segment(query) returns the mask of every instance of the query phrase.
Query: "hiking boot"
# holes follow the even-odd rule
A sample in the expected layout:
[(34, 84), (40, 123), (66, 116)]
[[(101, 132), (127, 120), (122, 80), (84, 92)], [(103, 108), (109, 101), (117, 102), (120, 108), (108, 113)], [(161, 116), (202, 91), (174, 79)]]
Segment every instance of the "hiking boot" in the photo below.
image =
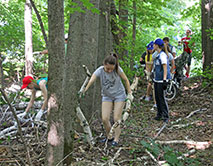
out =
[(169, 118), (164, 118), (166, 119), (162, 119), (164, 123), (168, 123), (169, 122)]
[(158, 121), (162, 120), (162, 118), (158, 116), (157, 116), (153, 119)]

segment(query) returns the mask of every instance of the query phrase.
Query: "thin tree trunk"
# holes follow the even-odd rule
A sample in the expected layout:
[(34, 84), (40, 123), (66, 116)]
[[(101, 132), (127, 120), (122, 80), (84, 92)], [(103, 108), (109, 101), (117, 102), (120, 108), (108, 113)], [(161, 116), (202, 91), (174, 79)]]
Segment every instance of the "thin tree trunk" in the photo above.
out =
[(47, 116), (48, 122), (47, 145), (47, 149), (46, 162), (48, 162), (44, 165), (52, 166), (59, 165), (57, 166), (63, 165), (64, 139), (64, 115), (63, 111), (64, 89), (63, 83), (64, 77), (65, 50), (64, 39), (64, 1), (54, 0), (48, 0), (48, 17), (49, 35), (48, 52), (49, 56), (48, 91), (48, 112), (47, 110), (48, 118)]
[(134, 11), (133, 16), (133, 26), (132, 41), (132, 56), (134, 56), (134, 50), (136, 38), (136, 9), (137, 11), (136, 6), (136, 0), (133, 0), (133, 13)]
[(32, 74), (33, 60), (33, 53), (32, 49), (33, 51), (32, 40), (32, 8), (30, 3), (29, 0), (26, 0), (25, 7), (25, 14), (24, 18), (25, 26), (25, 62), (26, 60), (25, 65), (25, 75), (29, 75)]
[(30, 2), (35, 12), (40, 25), (43, 36), (46, 44), (46, 49), (48, 46), (48, 42), (47, 35), (46, 35), (42, 20), (38, 10), (37, 9), (33, 0), (30, 0)]
[(119, 37), (121, 41), (120, 46), (120, 52), (119, 50), (120, 57), (118, 58), (123, 59), (125, 59), (123, 58), (128, 56), (128, 50), (124, 47), (127, 45), (127, 41), (128, 41), (126, 37), (127, 37), (128, 25), (128, 0), (119, 0), (119, 15), (120, 23), (122, 28), (120, 30)]
[(0, 53), (0, 77), (1, 83), (1, 87), (3, 90), (5, 86), (4, 79), (3, 68), (2, 64), (3, 60), (3, 57)]
[[(114, 0), (112, 0), (110, 4), (110, 20), (111, 26), (114, 43), (114, 48), (116, 48), (116, 45), (118, 46), (120, 44), (118, 32), (119, 32), (119, 28), (116, 22), (116, 18), (119, 13), (117, 12)], [(116, 49), (114, 49), (116, 50), (118, 49)], [(115, 51), (117, 52), (119, 51)]]

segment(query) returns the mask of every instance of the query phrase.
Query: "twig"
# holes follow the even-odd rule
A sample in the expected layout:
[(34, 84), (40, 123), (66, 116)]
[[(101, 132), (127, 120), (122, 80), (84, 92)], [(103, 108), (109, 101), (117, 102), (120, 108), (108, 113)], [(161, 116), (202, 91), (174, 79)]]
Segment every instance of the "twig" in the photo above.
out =
[(159, 162), (158, 162), (156, 158), (155, 160), (155, 157), (146, 149), (145, 148), (145, 152), (151, 157), (154, 162), (156, 162), (157, 166), (160, 166)]
[(197, 150), (193, 149), (191, 150), (187, 153), (183, 154), (183, 155), (178, 157), (177, 159), (183, 159), (185, 157), (191, 156), (190, 155), (195, 153), (196, 151)]
[(109, 166), (111, 166), (116, 158), (120, 155), (120, 152), (123, 148), (121, 146), (115, 154), (114, 157), (110, 160), (109, 161)]
[(162, 127), (155, 136), (154, 139), (156, 139), (164, 129), (167, 125), (167, 123), (164, 123)]
[(86, 135), (87, 140), (90, 145), (90, 147), (94, 147), (93, 146), (95, 143), (92, 135), (91, 130), (87, 121), (81, 110), (79, 106), (76, 108), (76, 111), (77, 115), (81, 122), (81, 126), (83, 127), (84, 132)]
[(22, 141), (24, 145), (25, 149), (27, 153), (28, 164), (31, 166), (32, 166), (32, 164), (28, 148), (24, 140), (21, 127), (20, 123), (16, 114), (13, 107), (12, 106), (9, 101), (5, 93), (4, 92), (4, 91), (1, 87), (0, 90), (2, 94), (7, 102), (10, 108), (10, 110), (11, 110), (14, 117), (17, 123), (18, 127), (18, 131), (20, 135)]
[(64, 157), (56, 166), (60, 165), (63, 161), (73, 153), (73, 151), (71, 152)]
[(189, 114), (186, 118), (189, 118), (196, 113), (202, 111), (206, 111), (208, 109), (206, 108), (201, 108), (199, 109), (194, 111)]

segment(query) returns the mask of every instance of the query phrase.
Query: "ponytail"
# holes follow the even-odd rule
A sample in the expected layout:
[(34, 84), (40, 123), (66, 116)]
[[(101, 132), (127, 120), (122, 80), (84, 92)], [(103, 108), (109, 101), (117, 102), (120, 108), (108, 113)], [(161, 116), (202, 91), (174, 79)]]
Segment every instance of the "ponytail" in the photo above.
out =
[(112, 53), (104, 59), (103, 64), (106, 65), (106, 64), (115, 65), (115, 69), (118, 74), (119, 61), (118, 63), (118, 56), (114, 53)]
[(164, 43), (163, 47), (162, 45), (162, 49), (166, 54), (169, 59), (169, 53), (168, 52), (167, 45)]

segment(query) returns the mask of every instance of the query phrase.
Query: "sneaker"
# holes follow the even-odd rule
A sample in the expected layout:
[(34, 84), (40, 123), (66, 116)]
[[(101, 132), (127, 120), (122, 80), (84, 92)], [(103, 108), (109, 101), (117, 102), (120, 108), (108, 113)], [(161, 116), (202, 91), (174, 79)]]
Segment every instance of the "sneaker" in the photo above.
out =
[(145, 99), (145, 101), (151, 101), (151, 97), (150, 96), (146, 96)]
[(146, 97), (147, 96), (144, 96), (140, 97), (140, 100), (144, 100)]
[(105, 143), (107, 140), (108, 139), (108, 142), (112, 142), (114, 139), (115, 138), (110, 139), (106, 138), (103, 139), (99, 141), (102, 143)]
[(111, 145), (114, 146), (118, 146), (118, 142), (114, 141), (112, 141)]
[(157, 109), (157, 105), (155, 103), (151, 109), (151, 111), (155, 111)]

